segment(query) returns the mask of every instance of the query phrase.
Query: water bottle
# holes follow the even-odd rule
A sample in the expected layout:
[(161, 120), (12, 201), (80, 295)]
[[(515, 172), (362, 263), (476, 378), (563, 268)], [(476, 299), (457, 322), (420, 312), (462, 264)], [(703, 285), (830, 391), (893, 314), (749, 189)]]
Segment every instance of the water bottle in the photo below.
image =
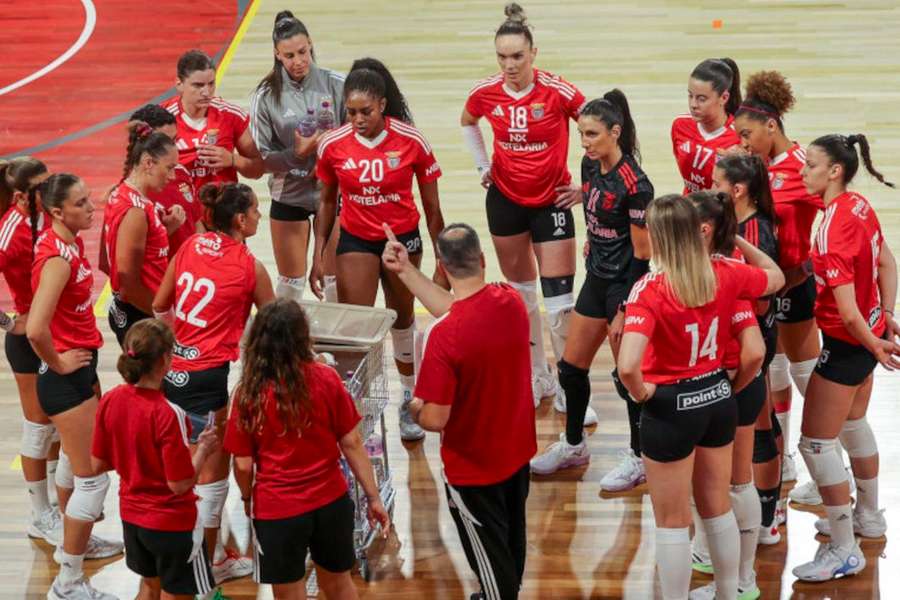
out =
[(306, 137), (310, 137), (315, 134), (318, 126), (314, 108), (308, 108), (305, 115), (300, 118), (297, 128), (301, 136)]
[[(205, 136), (206, 140), (206, 145), (213, 146), (217, 144), (219, 129), (208, 129)], [(205, 159), (201, 164), (207, 165)]]
[(331, 104), (328, 100), (324, 100), (321, 104), (321, 106), (317, 114), (317, 128), (321, 131), (327, 131), (335, 127), (335, 118), (334, 113), (331, 108)]

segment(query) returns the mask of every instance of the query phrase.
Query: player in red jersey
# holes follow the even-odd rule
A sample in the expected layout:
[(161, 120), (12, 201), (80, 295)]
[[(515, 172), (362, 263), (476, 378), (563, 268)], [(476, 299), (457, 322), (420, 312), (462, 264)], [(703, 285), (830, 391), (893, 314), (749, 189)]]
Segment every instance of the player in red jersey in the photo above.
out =
[(342, 454), (366, 496), (368, 520), (373, 528), (380, 523), (384, 537), (390, 528), (390, 517), (382, 502), (372, 467), (357, 427), (361, 418), (337, 371), (315, 361), (307, 316), (296, 302), (281, 298), (259, 310), (249, 331), (241, 375), (227, 423), (225, 449), (234, 455), (234, 472), (247, 515), (253, 519), (256, 569), (254, 579), (259, 583), (272, 583), (275, 599), (294, 599), (304, 596), (303, 580), (308, 551), (317, 568), (318, 582), (327, 599), (354, 599), (358, 597), (349, 571), (354, 566), (354, 507), (339, 460)]
[(177, 66), (177, 81), (176, 85), (179, 95), (161, 104), (175, 116), (177, 125), (177, 144), (180, 163), (190, 171), (195, 190), (199, 190), (204, 184), (212, 182), (237, 182), (238, 173), (247, 178), (256, 179), (263, 175), (263, 161), (249, 130), (249, 117), (243, 109), (215, 95), (216, 73), (212, 59), (205, 53), (199, 50), (190, 50), (180, 57)]
[[(804, 394), (820, 352), (819, 337), (814, 318), (815, 283), (809, 265), (813, 221), (824, 206), (820, 197), (809, 193), (804, 186), (800, 173), (805, 161), (805, 151), (800, 145), (790, 140), (784, 132), (783, 117), (793, 106), (795, 101), (790, 84), (776, 70), (754, 73), (748, 80), (745, 100), (737, 112), (735, 127), (744, 148), (767, 161), (776, 216), (779, 242), (779, 264), (785, 273), (786, 285), (777, 298), (778, 352), (770, 370), (770, 378), (775, 409), (783, 436), (783, 462), (784, 480), (796, 480), (796, 471), (789, 441), (792, 378), (800, 393)], [(803, 503), (820, 504), (822, 499), (813, 485), (809, 483), (791, 489), (791, 498)]]
[[(205, 222), (212, 231), (190, 237), (171, 261), (153, 303), (154, 314), (172, 320), (171, 311), (174, 307), (175, 354), (171, 369), (163, 383), (166, 397), (186, 411), (196, 436), (204, 427), (209, 414), (213, 411), (221, 435), (227, 409), (229, 363), (238, 359), (240, 339), (252, 306), (260, 307), (274, 299), (271, 281), (263, 266), (251, 253), (244, 242), (256, 233), (260, 217), (257, 198), (246, 184), (209, 184), (200, 190), (200, 200), (206, 208)], [(220, 451), (212, 455), (201, 470), (196, 490), (200, 498), (199, 510), (217, 582), (247, 575), (252, 571), (252, 563), (218, 544), (218, 532), (228, 489), (228, 455)]]
[(21, 455), (22, 470), (28, 488), (31, 505), (31, 516), (27, 532), (30, 537), (44, 539), (53, 544), (61, 543), (61, 521), (59, 513), (52, 505), (55, 498), (55, 485), (50, 485), (49, 478), (56, 473), (50, 471), (50, 463), (57, 463), (58, 443), (54, 443), (55, 430), (37, 400), (36, 382), (40, 361), (24, 334), (33, 294), (31, 286), (31, 269), (37, 235), (50, 223), (37, 204), (37, 188), (49, 175), (44, 163), (34, 158), (19, 157), (0, 165), (0, 268), (12, 296), (16, 317), (5, 337), (5, 353), (15, 379), (24, 416)]
[(731, 383), (722, 369), (723, 351), (732, 335), (730, 326), (738, 300), (751, 300), (780, 288), (784, 278), (776, 264), (763, 253), (738, 238), (737, 243), (752, 267), (728, 258), (710, 259), (700, 236), (701, 223), (696, 209), (680, 195), (670, 195), (655, 199), (649, 206), (647, 220), (656, 268), (635, 285), (627, 302), (625, 329), (618, 357), (619, 377), (636, 401), (643, 403), (641, 418), (641, 445), (656, 523), (656, 557), (664, 597), (686, 598), (690, 582), (691, 562), (689, 531), (691, 482), (698, 482), (693, 492), (707, 534), (720, 597), (737, 597), (738, 557), (734, 551), (739, 535), (728, 492), (732, 444), (738, 414), (731, 388), (740, 391), (757, 373), (763, 355), (755, 361), (742, 349), (738, 371)]
[(200, 434), (196, 453), (191, 456), (187, 439), (191, 425), (183, 410), (166, 400), (161, 391), (162, 381), (170, 366), (175, 339), (171, 329), (159, 320), (145, 319), (131, 328), (125, 337), (117, 368), (126, 383), (115, 387), (104, 395), (97, 410), (91, 453), (94, 470), (99, 473), (115, 470), (120, 477), (119, 494), (120, 508), (125, 542), (127, 567), (142, 577), (138, 597), (168, 600), (192, 600), (196, 595), (209, 593), (213, 586), (211, 569), (198, 524), (197, 498), (193, 491), (198, 472), (206, 459), (216, 451), (219, 441), (213, 428), (209, 427)]
[(412, 183), (415, 177), (432, 244), (443, 227), (437, 180), (442, 174), (430, 146), (422, 134), (409, 123), (410, 117), (406, 103), (399, 91), (389, 92), (384, 78), (375, 70), (362, 68), (351, 71), (344, 83), (345, 105), (349, 123), (320, 138), (318, 146), (317, 175), (322, 184), (321, 201), (315, 224), (315, 247), (309, 281), (314, 292), (321, 299), (323, 283), (323, 250), (334, 223), (338, 188), (341, 192), (340, 233), (337, 249), (337, 288), (339, 302), (370, 306), (374, 304), (380, 279), (387, 307), (397, 311), (397, 318), (391, 331), (396, 366), (399, 372), (403, 397), (399, 406), (401, 439), (411, 441), (423, 439), (424, 431), (413, 422), (408, 411), (415, 382), (413, 352), (415, 332), (414, 297), (395, 275), (381, 266), (381, 257), (386, 241), (383, 224), (389, 225), (403, 242), (417, 265), (421, 263), (423, 245), (418, 226), (420, 215), (414, 201)]
[(741, 102), (740, 76), (737, 64), (729, 58), (703, 60), (692, 72), (689, 80), (688, 91), (689, 114), (676, 116), (671, 128), (672, 147), (678, 168), (684, 182), (684, 194), (696, 191), (712, 189), (713, 170), (719, 156), (726, 150), (739, 144), (739, 139), (732, 126), (734, 115)]
[[(519, 4), (511, 3), (504, 8), (507, 18), (495, 34), (495, 50), (501, 72), (477, 83), (470, 93), (461, 116), (464, 140), (475, 160), (483, 187), (487, 188), (486, 206), (488, 225), (503, 275), (522, 295), (529, 312), (531, 334), (533, 390), (535, 405), (541, 398), (564, 393), (549, 371), (544, 346), (536, 279), (539, 272), (556, 363), (562, 358), (569, 319), (574, 306), (575, 240), (571, 207), (583, 202), (580, 187), (572, 185), (567, 163), (569, 121), (577, 119), (587, 99), (576, 87), (559, 77), (533, 66), (537, 50), (523, 11)], [(481, 118), (488, 120), (494, 135), (493, 153), (489, 161), (479, 124)]]
[(38, 238), (31, 278), (34, 293), (25, 334), (42, 362), (37, 377), (37, 394), (40, 405), (60, 434), (63, 453), (59, 470), (73, 473), (73, 491), (65, 485), (60, 488), (60, 509), (65, 514), (63, 540), (53, 557), (61, 566), (48, 595), (49, 599), (81, 599), (114, 600), (113, 596), (94, 590), (84, 576), (82, 566), (84, 558), (103, 558), (122, 553), (122, 543), (106, 541), (90, 535), (94, 521), (100, 516), (109, 482), (108, 475), (94, 472), (90, 457), (90, 446), (99, 391), (97, 372), (97, 353), (103, 341), (93, 314), (91, 291), (94, 277), (78, 232), (91, 228), (94, 210), (88, 191), (82, 180), (72, 174), (53, 174), (39, 186), (39, 195), (43, 207), (52, 219), (52, 224)]
[[(831, 536), (831, 541), (819, 549), (812, 561), (794, 568), (792, 573), (804, 581), (823, 581), (860, 572), (867, 564), (854, 536), (882, 537), (887, 526), (878, 504), (879, 455), (875, 438), (866, 418), (875, 366), (880, 363), (888, 370), (900, 369), (900, 347), (897, 343), (900, 327), (893, 317), (897, 287), (897, 264), (885, 241), (876, 213), (864, 197), (846, 189), (859, 168), (858, 147), (867, 171), (879, 181), (892, 187), (872, 165), (866, 136), (860, 135), (828, 135), (815, 139), (808, 148), (802, 176), (808, 193), (821, 196), (827, 209), (812, 246), (812, 260), (817, 289), (815, 316), (823, 337), (823, 348), (805, 395), (799, 450), (823, 498), (827, 518), (816, 521), (817, 532)], [(849, 455), (858, 494), (852, 513), (847, 474), (839, 452), (838, 439)]]
[(178, 160), (174, 141), (162, 132), (153, 132), (150, 125), (141, 121), (134, 121), (129, 124), (129, 142), (126, 154), (124, 179), (109, 195), (104, 218), (104, 243), (109, 264), (110, 285), (113, 293), (109, 308), (108, 321), (121, 347), (128, 329), (136, 322), (152, 315), (152, 301), (168, 265), (169, 249), (168, 234), (181, 227), (186, 218), (181, 206), (174, 206), (161, 217), (155, 203), (147, 197), (148, 191), (162, 191), (173, 179)]

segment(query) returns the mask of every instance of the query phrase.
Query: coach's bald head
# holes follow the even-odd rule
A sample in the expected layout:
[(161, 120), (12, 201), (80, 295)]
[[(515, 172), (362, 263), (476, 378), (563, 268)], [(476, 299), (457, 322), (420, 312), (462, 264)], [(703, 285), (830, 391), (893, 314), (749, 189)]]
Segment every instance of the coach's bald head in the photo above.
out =
[(438, 259), (448, 275), (455, 279), (465, 279), (473, 277), (483, 277), (485, 263), (478, 235), (472, 227), (463, 223), (454, 223), (445, 227), (438, 236), (437, 244)]

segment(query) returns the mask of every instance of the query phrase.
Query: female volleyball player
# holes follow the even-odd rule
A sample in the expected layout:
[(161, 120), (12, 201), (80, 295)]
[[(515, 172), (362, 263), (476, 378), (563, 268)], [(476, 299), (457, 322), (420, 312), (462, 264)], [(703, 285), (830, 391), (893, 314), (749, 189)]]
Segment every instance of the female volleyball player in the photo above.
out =
[[(170, 311), (174, 308), (174, 329), (176, 344), (172, 367), (163, 384), (166, 397), (185, 411), (193, 424), (192, 444), (196, 444), (196, 435), (204, 428), (210, 412), (214, 413), (217, 427), (223, 427), (227, 409), (229, 363), (239, 357), (239, 342), (252, 306), (261, 307), (274, 299), (271, 281), (263, 266), (251, 253), (244, 242), (256, 233), (260, 215), (256, 196), (246, 184), (209, 184), (200, 191), (200, 199), (206, 208), (205, 224), (212, 230), (190, 238), (171, 261), (153, 303), (154, 314), (173, 320)], [(251, 561), (218, 544), (218, 532), (228, 489), (228, 455), (218, 450), (206, 462), (200, 472), (196, 491), (200, 498), (199, 511), (213, 565), (216, 582), (247, 575), (252, 571)]]
[(225, 448), (234, 455), (234, 472), (248, 516), (252, 517), (255, 536), (256, 582), (272, 584), (276, 600), (301, 598), (308, 551), (317, 569), (317, 581), (328, 599), (350, 599), (358, 597), (349, 572), (354, 564), (354, 505), (338, 460), (342, 454), (366, 496), (366, 512), (373, 528), (378, 522), (386, 536), (391, 520), (382, 502), (369, 459), (356, 427), (361, 417), (336, 370), (314, 361), (307, 318), (297, 303), (280, 299), (260, 310), (251, 326), (243, 357), (243, 370), (228, 419)]
[(63, 452), (57, 475), (58, 484), (67, 491), (60, 493), (60, 505), (65, 515), (63, 543), (54, 557), (61, 566), (48, 594), (49, 599), (112, 600), (113, 596), (95, 590), (84, 577), (82, 567), (84, 558), (103, 558), (122, 553), (123, 545), (90, 535), (93, 523), (101, 514), (110, 478), (104, 473), (96, 474), (90, 461), (90, 446), (99, 391), (97, 372), (97, 353), (103, 342), (93, 314), (91, 292), (93, 277), (79, 232), (90, 228), (94, 210), (87, 188), (79, 177), (65, 173), (52, 175), (39, 186), (41, 204), (52, 220), (51, 226), (38, 237), (31, 279), (34, 295), (25, 332), (35, 352), (42, 360), (37, 379), (37, 393), (40, 406), (60, 434)]
[[(867, 137), (860, 135), (828, 135), (815, 139), (808, 148), (802, 175), (808, 193), (821, 197), (827, 209), (812, 247), (812, 261), (817, 287), (815, 318), (823, 337), (823, 348), (806, 391), (799, 450), (823, 498), (827, 518), (816, 522), (816, 529), (832, 538), (817, 551), (813, 560), (793, 569), (794, 575), (806, 581), (821, 581), (860, 572), (867, 564), (854, 536), (879, 537), (886, 532), (886, 523), (878, 504), (878, 480), (879, 460), (876, 439), (866, 419), (875, 366), (880, 363), (889, 370), (900, 368), (900, 346), (895, 342), (900, 329), (893, 317), (897, 287), (897, 268), (895, 258), (885, 242), (876, 213), (864, 197), (847, 189), (859, 167), (858, 149), (867, 171), (879, 181), (892, 187), (872, 165)], [(851, 512), (847, 474), (839, 452), (838, 437), (849, 456), (858, 493), (856, 504)]]
[[(620, 90), (611, 90), (601, 99), (591, 100), (582, 110), (577, 122), (586, 156), (582, 159), (582, 183), (585, 217), (588, 231), (589, 251), (586, 262), (587, 276), (577, 300), (562, 358), (558, 364), (559, 381), (567, 400), (566, 432), (530, 464), (534, 473), (547, 474), (569, 466), (588, 463), (590, 457), (583, 435), (583, 426), (590, 399), (589, 369), (595, 355), (610, 330), (620, 331), (624, 321), (623, 305), (633, 284), (647, 272), (650, 251), (644, 216), (645, 208), (653, 197), (653, 186), (640, 167), (637, 136), (626, 97)], [(601, 480), (601, 488), (607, 491), (623, 491), (644, 481), (644, 472), (640, 452), (638, 423), (640, 407), (627, 398), (631, 439), (631, 449), (623, 452), (622, 463)], [(609, 336), (613, 357), (618, 355), (619, 334)], [(593, 422), (597, 421), (596, 414), (591, 414)]]
[(415, 332), (413, 296), (395, 274), (381, 267), (381, 255), (387, 240), (382, 224), (387, 223), (406, 246), (416, 266), (421, 263), (423, 243), (418, 230), (419, 214), (413, 199), (412, 180), (416, 178), (428, 230), (433, 244), (443, 227), (437, 183), (441, 171), (429, 144), (418, 130), (408, 123), (410, 113), (399, 90), (387, 88), (385, 78), (374, 70), (361, 67), (350, 72), (344, 86), (348, 123), (320, 139), (318, 145), (317, 177), (322, 183), (321, 202), (315, 224), (315, 249), (309, 281), (315, 294), (322, 298), (323, 254), (326, 240), (335, 220), (337, 193), (341, 189), (340, 234), (337, 250), (338, 298), (340, 302), (370, 306), (374, 304), (380, 279), (387, 306), (397, 312), (397, 319), (391, 331), (396, 365), (399, 372), (403, 396), (399, 410), (401, 438), (410, 441), (422, 439), (426, 433), (412, 420), (408, 409), (414, 386), (413, 348)]
[[(571, 176), (567, 168), (569, 119), (577, 119), (586, 99), (577, 88), (558, 76), (533, 67), (537, 49), (523, 10), (517, 3), (511, 3), (505, 6), (506, 19), (495, 33), (495, 50), (501, 72), (478, 82), (469, 94), (461, 118), (464, 140), (475, 160), (483, 187), (487, 188), (486, 207), (488, 224), (503, 275), (523, 296), (530, 318), (534, 400), (537, 406), (541, 398), (562, 392), (548, 369), (537, 292), (537, 276), (539, 272), (555, 358), (561, 360), (574, 304), (575, 242), (571, 208), (582, 201), (581, 191), (571, 184)], [(486, 118), (494, 133), (493, 158), (488, 158), (479, 124), (480, 118)]]
[(193, 491), (199, 470), (207, 458), (216, 450), (219, 443), (214, 428), (207, 428), (200, 434), (196, 451), (192, 458), (188, 443), (188, 429), (190, 425), (183, 410), (167, 401), (161, 391), (162, 380), (170, 367), (175, 340), (171, 329), (159, 320), (147, 319), (135, 324), (126, 335), (116, 368), (126, 382), (105, 393), (97, 411), (92, 447), (92, 461), (96, 472), (116, 471), (120, 478), (119, 497), (128, 568), (142, 576), (138, 597), (168, 600), (193, 600), (196, 594), (207, 594), (213, 587), (212, 575), (197, 518), (196, 497)]
[[(738, 531), (728, 492), (733, 438), (738, 415), (731, 384), (722, 369), (723, 350), (732, 336), (731, 324), (737, 300), (752, 300), (781, 288), (784, 279), (776, 264), (758, 250), (738, 239), (741, 250), (754, 267), (727, 258), (710, 258), (699, 235), (701, 225), (696, 209), (680, 195), (670, 195), (655, 199), (648, 208), (647, 222), (657, 269), (636, 283), (627, 302), (625, 327), (617, 364), (622, 382), (636, 401), (643, 403), (640, 430), (642, 452), (657, 526), (656, 555), (664, 597), (681, 598), (687, 596), (691, 571), (689, 528), (691, 517), (689, 500), (692, 492), (703, 520), (715, 568), (717, 588), (722, 597), (734, 598), (738, 591)], [(743, 352), (733, 386), (738, 391), (752, 380), (762, 362)]]

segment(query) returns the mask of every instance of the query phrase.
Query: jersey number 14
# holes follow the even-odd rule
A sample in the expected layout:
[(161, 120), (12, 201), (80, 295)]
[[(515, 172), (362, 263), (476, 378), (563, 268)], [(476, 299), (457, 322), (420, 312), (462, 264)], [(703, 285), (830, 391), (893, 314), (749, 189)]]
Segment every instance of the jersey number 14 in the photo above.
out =
[(717, 353), (717, 343), (718, 317), (715, 317), (712, 321), (706, 336), (701, 347), (700, 340), (699, 323), (692, 323), (685, 326), (685, 331), (691, 335), (691, 355), (688, 367), (695, 367), (699, 358), (706, 358), (710, 360), (715, 360)]

